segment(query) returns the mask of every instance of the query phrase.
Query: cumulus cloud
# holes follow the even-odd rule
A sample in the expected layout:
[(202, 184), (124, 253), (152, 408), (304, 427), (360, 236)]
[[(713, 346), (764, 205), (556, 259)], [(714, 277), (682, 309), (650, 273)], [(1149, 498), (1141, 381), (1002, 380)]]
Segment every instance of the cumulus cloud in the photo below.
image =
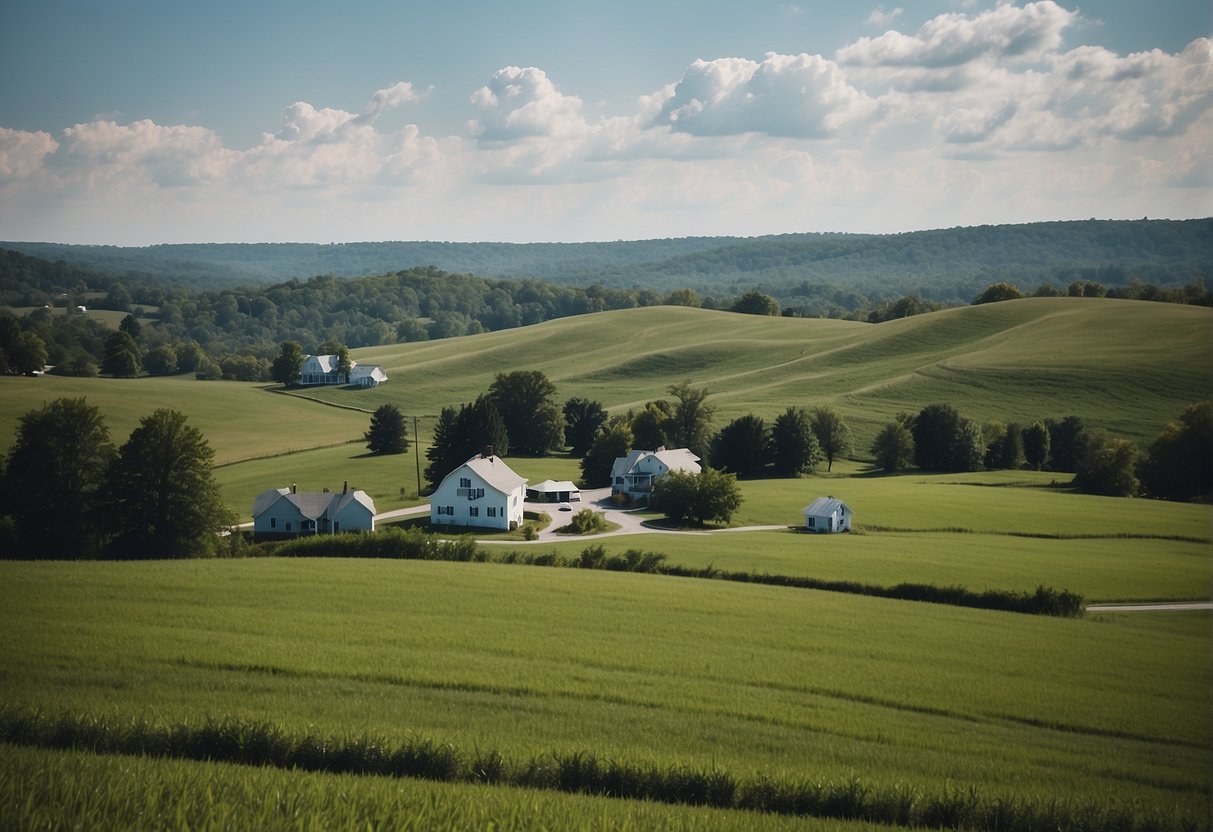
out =
[(672, 88), (668, 88), (654, 122), (694, 135), (715, 136), (761, 133), (777, 137), (827, 138), (870, 117), (876, 109), (875, 100), (849, 84), (837, 64), (816, 54), (783, 55), (769, 52), (761, 62), (735, 58), (695, 61)]
[(1078, 14), (1065, 9), (1050, 0), (1043, 0), (1020, 7), (1005, 3), (975, 16), (953, 13), (938, 16), (928, 21), (913, 36), (891, 30), (875, 38), (865, 37), (837, 51), (839, 64), (861, 66), (944, 68), (960, 66), (980, 58), (1033, 60), (1060, 46), (1063, 30), (1077, 19)]
[(0, 185), (11, 182), (30, 178), (40, 169), (46, 156), (56, 150), (59, 145), (50, 134), (42, 131), (30, 132), (0, 128)]
[(181, 125), (163, 126), (146, 119), (123, 125), (110, 120), (97, 120), (67, 128), (62, 133), (58, 148), (48, 159), (53, 169), (66, 176), (83, 175), (86, 179), (137, 180), (147, 178), (162, 187), (184, 186), (222, 178), (232, 157), (224, 150), (219, 136), (207, 128)]
[(587, 127), (582, 111), (583, 102), (579, 97), (563, 95), (542, 69), (531, 67), (507, 66), (495, 72), (487, 85), (476, 90), (470, 99), (482, 115), (469, 124), (469, 131), (483, 142), (506, 141), (536, 137), (563, 137), (583, 135)]

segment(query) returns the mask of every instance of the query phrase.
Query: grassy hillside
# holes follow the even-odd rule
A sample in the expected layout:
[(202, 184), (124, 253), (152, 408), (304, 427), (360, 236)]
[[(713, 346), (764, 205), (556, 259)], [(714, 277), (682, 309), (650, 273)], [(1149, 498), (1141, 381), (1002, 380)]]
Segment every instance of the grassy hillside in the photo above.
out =
[(22, 415), (60, 397), (82, 397), (101, 410), (109, 427), (111, 440), (120, 446), (143, 417), (162, 407), (186, 412), (191, 424), (199, 428), (216, 451), (216, 465), (303, 449), (333, 445), (360, 437), (368, 427), (369, 415), (354, 410), (324, 406), (268, 391), (265, 386), (234, 382), (199, 382), (190, 376), (126, 379), (47, 377), (0, 377), (0, 452), (8, 453)]
[(409, 415), (434, 416), (443, 405), (470, 400), (488, 387), (496, 373), (519, 369), (542, 369), (557, 385), (559, 399), (585, 395), (619, 411), (665, 396), (668, 384), (685, 380), (709, 388), (719, 426), (750, 411), (770, 418), (789, 405), (834, 404), (852, 424), (861, 455), (879, 429), (899, 411), (915, 412), (927, 403), (947, 401), (973, 420), (1030, 421), (1071, 414), (1144, 444), (1187, 405), (1209, 393), (1213, 376), (1213, 309), (1101, 299), (1044, 298), (960, 308), (875, 325), (835, 320), (766, 318), (690, 308), (658, 307), (604, 313), (548, 322), (537, 326), (443, 341), (357, 350), (357, 360), (383, 364), (392, 381), (368, 393), (332, 389), (309, 393), (327, 401), (368, 406), (392, 400)]

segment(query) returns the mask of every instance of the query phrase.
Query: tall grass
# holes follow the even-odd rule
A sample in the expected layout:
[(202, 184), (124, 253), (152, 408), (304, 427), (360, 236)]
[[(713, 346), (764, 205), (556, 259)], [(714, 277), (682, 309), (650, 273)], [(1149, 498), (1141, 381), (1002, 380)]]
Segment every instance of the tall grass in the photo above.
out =
[(1199, 819), (1142, 809), (1133, 803), (1110, 800), (1100, 803), (983, 795), (977, 788), (953, 788), (933, 795), (907, 785), (878, 787), (856, 777), (838, 783), (809, 778), (794, 780), (761, 775), (745, 779), (719, 769), (680, 765), (636, 764), (583, 751), (556, 751), (513, 759), (494, 751), (467, 751), (419, 736), (401, 740), (368, 735), (337, 737), (311, 733), (293, 734), (271, 723), (208, 718), (199, 724), (156, 724), (143, 720), (113, 722), (85, 715), (49, 714), (0, 706), (0, 741), (15, 745), (241, 764), (318, 772), (414, 778), (448, 782), (477, 782), (609, 797), (823, 818), (854, 819), (907, 827), (986, 830), (1008, 832), (1111, 830), (1162, 832), (1198, 829)]

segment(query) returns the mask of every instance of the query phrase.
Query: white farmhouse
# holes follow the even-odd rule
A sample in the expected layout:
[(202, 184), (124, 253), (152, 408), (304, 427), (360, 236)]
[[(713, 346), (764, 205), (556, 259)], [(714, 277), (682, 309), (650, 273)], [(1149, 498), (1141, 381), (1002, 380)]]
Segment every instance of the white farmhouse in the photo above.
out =
[(263, 492), (256, 497), (253, 505), (254, 537), (267, 538), (317, 534), (329, 534), (347, 531), (373, 531), (376, 511), (372, 498), (362, 490), (350, 490), (347, 482), (341, 492), (297, 492), (296, 487), (272, 489)]
[(803, 510), (806, 530), (821, 533), (847, 532), (851, 530), (852, 510), (841, 500), (831, 497), (820, 497)]
[(656, 451), (640, 450), (631, 450), (627, 456), (618, 458), (613, 463), (611, 477), (612, 495), (622, 494), (633, 500), (648, 500), (654, 483), (669, 471), (681, 471), (694, 474), (701, 472), (700, 458), (685, 448), (668, 450), (660, 446)]
[(301, 368), (299, 384), (304, 385), (326, 385), (349, 384), (365, 387), (373, 387), (387, 381), (387, 376), (380, 365), (361, 365), (351, 358), (348, 378), (341, 373), (339, 367), (340, 357), (334, 353), (327, 355), (306, 355)]
[(448, 474), (430, 496), (431, 524), (450, 526), (471, 526), (509, 530), (517, 528), (523, 521), (526, 479), (518, 475), (497, 456), (477, 455)]

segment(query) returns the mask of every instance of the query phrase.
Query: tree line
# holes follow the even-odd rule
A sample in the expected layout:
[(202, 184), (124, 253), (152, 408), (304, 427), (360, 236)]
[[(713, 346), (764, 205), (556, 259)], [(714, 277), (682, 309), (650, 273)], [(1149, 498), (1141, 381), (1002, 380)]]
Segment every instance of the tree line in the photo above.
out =
[(1176, 421), (1169, 421), (1144, 453), (1131, 441), (1109, 435), (1105, 430), (1088, 426), (1078, 416), (1038, 420), (1028, 425), (992, 421), (980, 426), (959, 414), (953, 406), (939, 403), (926, 406), (916, 414), (901, 413), (880, 431), (870, 448), (878, 467), (891, 474), (913, 467), (928, 471), (966, 471), (1025, 468), (1073, 473), (1072, 485), (1085, 492), (1111, 496), (1143, 496), (1174, 500), (1193, 500), (1208, 496), (1213, 489), (1213, 404), (1206, 400), (1188, 406)]
[(21, 417), (15, 441), (0, 469), (0, 550), (12, 558), (37, 559), (117, 558), (128, 559), (211, 556), (240, 538), (232, 536), (225, 542), (218, 533), (236, 521), (223, 503), (212, 474), (213, 451), (204, 436), (178, 411), (162, 408), (143, 418), (123, 445), (115, 447), (100, 411), (82, 398), (60, 398)]

